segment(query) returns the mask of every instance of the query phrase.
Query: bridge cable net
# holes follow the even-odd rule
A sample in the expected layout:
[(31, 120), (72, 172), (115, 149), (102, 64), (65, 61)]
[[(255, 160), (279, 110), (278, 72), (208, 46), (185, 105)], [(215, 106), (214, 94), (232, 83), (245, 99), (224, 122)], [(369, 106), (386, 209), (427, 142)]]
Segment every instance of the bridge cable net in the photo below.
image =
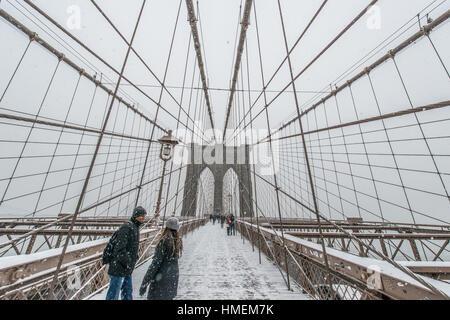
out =
[[(2, 173), (2, 196), (1, 200), (2, 232), (1, 252), (2, 260), (2, 297), (8, 299), (83, 299), (108, 284), (108, 278), (98, 253), (112, 234), (129, 216), (136, 204), (145, 207), (153, 219), (161, 178), (162, 162), (159, 158), (161, 147), (157, 140), (169, 130), (181, 129), (178, 138), (183, 142), (196, 136), (204, 142), (203, 123), (207, 110), (201, 98), (192, 90), (184, 89), (186, 82), (196, 80), (195, 59), (190, 38), (185, 48), (178, 48), (178, 55), (183, 57), (184, 73), (179, 76), (182, 89), (172, 93), (165, 86), (176, 39), (181, 37), (179, 25), (182, 6), (181, 0), (170, 23), (172, 32), (165, 55), (165, 68), (159, 78), (132, 43), (139, 30), (140, 17), (146, 12), (146, 0), (138, 8), (133, 35), (124, 36), (95, 1), (91, 1), (92, 7), (124, 44), (123, 61), (115, 66), (46, 13), (49, 8), (40, 8), (33, 2), (10, 1), (1, 8), (2, 33), (9, 37), (11, 60), (3, 60), (7, 78), (2, 79), (1, 109), (2, 127), (2, 161), (6, 169)], [(167, 216), (180, 215), (183, 187), (179, 182), (185, 174), (185, 164), (171, 162), (165, 176), (162, 204), (157, 222), (150, 219), (144, 227), (140, 247), (140, 261), (146, 262), (151, 256), (151, 246)], [(153, 77), (153, 82), (161, 84), (156, 92), (146, 92), (129, 79), (136, 63)], [(201, 225), (202, 219), (191, 217), (183, 219), (183, 228), (190, 231)], [(137, 90), (132, 93), (128, 86)]]
[[(448, 2), (428, 2), (419, 15), (415, 16), (337, 78), (308, 100), (300, 100), (302, 92), (296, 89), (312, 79), (308, 69), (321, 72), (315, 67), (343, 37), (354, 29), (376, 1), (365, 8), (329, 42), (302, 67), (295, 66), (292, 61), (300, 60), (294, 49), (312, 29), (316, 20), (329, 4), (324, 0), (293, 46), (289, 47), (283, 19), (286, 15), (281, 2), (277, 3), (282, 35), (281, 42), (285, 51), (282, 62), (266, 83), (264, 53), (261, 49), (264, 40), (259, 30), (257, 4), (253, 3), (254, 23), (253, 58), (241, 64), (241, 88), (234, 93), (237, 101), (231, 110), (226, 142), (230, 145), (244, 143), (248, 136), (257, 137), (252, 143), (255, 148), (267, 151), (266, 164), (258, 160), (252, 172), (255, 194), (251, 197), (256, 218), (261, 220), (268, 233), (279, 245), (279, 260), (289, 280), (290, 275), (314, 293), (314, 287), (327, 288), (318, 294), (323, 298), (418, 298), (410, 287), (399, 289), (396, 295), (387, 287), (394, 282), (387, 274), (399, 271), (394, 279), (412, 278), (417, 285), (425, 287), (439, 297), (449, 298), (444, 275), (436, 276), (443, 282), (424, 281), (419, 266), (444, 266), (448, 264), (448, 208), (449, 204), (447, 170), (444, 159), (449, 156), (446, 147), (448, 131), (436, 129), (435, 123), (447, 122), (448, 94), (448, 72), (445, 61), (448, 49), (436, 44), (442, 39), (448, 17)], [(349, 283), (343, 276), (364, 265), (366, 271), (351, 275), (353, 280), (362, 281), (370, 288), (384, 292), (380, 295)], [(288, 109), (290, 104), (294, 112), (274, 130), (271, 123), (279, 111)], [(304, 256), (299, 264), (297, 255), (306, 252), (322, 264), (320, 271), (312, 267)], [(431, 100), (423, 84), (428, 79), (435, 79), (436, 87)], [(251, 77), (260, 77), (258, 95), (253, 94)], [(292, 236), (320, 245), (307, 244), (303, 247)], [(266, 134), (261, 137), (254, 131), (266, 127)], [(252, 228), (259, 237), (266, 237), (258, 228)], [(273, 169), (272, 174), (260, 174), (266, 168)], [(435, 235), (442, 231), (444, 236), (439, 240)], [(306, 278), (314, 278), (313, 285), (307, 283)], [(288, 77), (280, 80), (283, 70)], [(419, 61), (425, 57), (427, 66)], [(354, 255), (368, 259), (357, 260)], [(248, 42), (252, 35), (247, 31)], [(405, 285), (398, 281), (396, 287)], [(302, 82), (302, 76), (309, 78)]]
[[(222, 85), (211, 45), (214, 28), (209, 28), (208, 6), (202, 2), (180, 1), (169, 4), (158, 1), (151, 5), (144, 1), (126, 8), (114, 8), (93, 0), (70, 9), (83, 11), (83, 28), (77, 29), (75, 20), (67, 21), (58, 6), (39, 6), (36, 2), (8, 0), (1, 4), (0, 25), (4, 46), (1, 63), (0, 96), (1, 139), (0, 218), (1, 299), (86, 299), (105, 289), (109, 281), (99, 253), (112, 233), (127, 219), (135, 205), (143, 205), (150, 215), (141, 232), (140, 266), (151, 259), (154, 242), (165, 219), (171, 215), (182, 217), (184, 233), (201, 226), (217, 208), (237, 216), (237, 230), (252, 243), (252, 248), (273, 261), (288, 289), (297, 285), (316, 299), (449, 299), (449, 208), (448, 125), (449, 49), (444, 40), (448, 31), (449, 1), (419, 1), (391, 4), (373, 0), (350, 7), (327, 0), (304, 4), (301, 19), (293, 15), (298, 4), (236, 1), (232, 11), (240, 16), (230, 35), (229, 56), (220, 56), (222, 62), (231, 58), (229, 87)], [(227, 148), (245, 146), (250, 150), (244, 164), (224, 173), (223, 188), (217, 189), (216, 173), (207, 170), (192, 176), (185, 162), (192, 142), (201, 145), (222, 144)], [(163, 178), (158, 139), (172, 129), (180, 142)], [(213, 116), (225, 118), (223, 132), (218, 133)], [(162, 189), (161, 210), (155, 212), (161, 181)], [(335, 12), (342, 13), (342, 18), (330, 21)], [(167, 33), (159, 37), (155, 29)], [(395, 20), (388, 12), (400, 15)]]

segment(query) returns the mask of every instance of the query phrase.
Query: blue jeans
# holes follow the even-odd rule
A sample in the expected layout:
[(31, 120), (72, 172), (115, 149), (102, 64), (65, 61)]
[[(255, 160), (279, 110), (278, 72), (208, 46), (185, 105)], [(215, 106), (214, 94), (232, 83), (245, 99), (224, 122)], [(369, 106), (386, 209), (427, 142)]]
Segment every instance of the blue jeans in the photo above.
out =
[(126, 277), (113, 276), (109, 275), (110, 281), (109, 289), (106, 296), (106, 300), (118, 300), (119, 296), (119, 293), (121, 293), (121, 300), (133, 300), (132, 295), (133, 290), (132, 287), (132, 279), (131, 275)]

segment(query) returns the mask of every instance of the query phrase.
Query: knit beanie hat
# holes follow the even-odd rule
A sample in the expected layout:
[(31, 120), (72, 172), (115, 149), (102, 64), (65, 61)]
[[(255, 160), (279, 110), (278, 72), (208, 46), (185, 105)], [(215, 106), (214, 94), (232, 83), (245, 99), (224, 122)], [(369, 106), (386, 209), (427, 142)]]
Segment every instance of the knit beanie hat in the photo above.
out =
[(176, 230), (175, 231), (179, 230), (179, 226), (180, 227), (178, 219), (174, 217), (170, 217), (166, 222), (166, 227), (172, 230)]
[(147, 213), (145, 209), (143, 207), (139, 206), (135, 208), (133, 212), (132, 218), (136, 218), (140, 216), (146, 215)]

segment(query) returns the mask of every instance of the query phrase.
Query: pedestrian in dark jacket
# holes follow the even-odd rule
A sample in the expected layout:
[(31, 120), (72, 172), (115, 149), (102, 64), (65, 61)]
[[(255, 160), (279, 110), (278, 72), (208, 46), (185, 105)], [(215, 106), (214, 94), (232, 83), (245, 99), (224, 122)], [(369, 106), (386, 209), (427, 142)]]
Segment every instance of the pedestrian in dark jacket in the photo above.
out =
[(120, 291), (122, 300), (132, 300), (132, 281), (131, 276), (138, 258), (139, 234), (139, 227), (144, 221), (147, 213), (145, 209), (139, 206), (134, 209), (131, 219), (123, 224), (111, 240), (113, 244), (112, 258), (109, 264), (108, 274), (110, 278), (110, 283), (108, 292), (105, 300), (118, 300)]
[(148, 300), (172, 300), (177, 294), (179, 274), (178, 260), (181, 255), (183, 247), (182, 240), (178, 233), (179, 227), (178, 218), (172, 217), (166, 221), (166, 226), (159, 239), (152, 262), (145, 275), (140, 288), (140, 296), (144, 295), (149, 285), (147, 297)]
[(230, 235), (231, 228), (231, 224), (230, 215), (227, 215), (226, 218), (226, 223), (227, 235)]
[(230, 219), (230, 234), (235, 235), (236, 235), (236, 231), (235, 218), (233, 214), (231, 214)]

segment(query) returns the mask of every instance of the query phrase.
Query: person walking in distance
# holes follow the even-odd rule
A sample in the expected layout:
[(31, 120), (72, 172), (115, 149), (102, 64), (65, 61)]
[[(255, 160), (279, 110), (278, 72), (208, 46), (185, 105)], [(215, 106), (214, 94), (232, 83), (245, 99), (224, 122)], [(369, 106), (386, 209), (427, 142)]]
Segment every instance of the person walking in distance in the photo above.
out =
[(220, 214), (218, 213), (216, 213), (216, 217), (217, 223), (220, 223)]
[(226, 218), (226, 223), (227, 235), (228, 237), (231, 233), (231, 224), (230, 215), (227, 215)]
[(226, 219), (224, 214), (221, 214), (220, 217), (221, 228), (223, 228), (225, 222), (225, 218)]
[(232, 235), (236, 235), (236, 231), (235, 218), (233, 214), (231, 214), (230, 217), (230, 232)]
[(170, 217), (166, 222), (166, 226), (158, 240), (153, 260), (145, 275), (140, 288), (139, 294), (143, 296), (147, 290), (148, 285), (149, 287), (147, 297), (148, 300), (172, 300), (177, 294), (179, 274), (178, 260), (182, 254), (183, 246), (182, 240), (178, 233), (179, 227), (179, 223), (178, 219), (174, 217)]
[(108, 274), (110, 278), (110, 285), (106, 296), (106, 300), (118, 300), (120, 292), (122, 300), (133, 300), (132, 295), (132, 278), (131, 276), (138, 258), (139, 234), (139, 226), (144, 222), (147, 212), (143, 207), (139, 206), (134, 209), (131, 219), (123, 224), (113, 235), (110, 240), (103, 253), (103, 264), (109, 264)]

